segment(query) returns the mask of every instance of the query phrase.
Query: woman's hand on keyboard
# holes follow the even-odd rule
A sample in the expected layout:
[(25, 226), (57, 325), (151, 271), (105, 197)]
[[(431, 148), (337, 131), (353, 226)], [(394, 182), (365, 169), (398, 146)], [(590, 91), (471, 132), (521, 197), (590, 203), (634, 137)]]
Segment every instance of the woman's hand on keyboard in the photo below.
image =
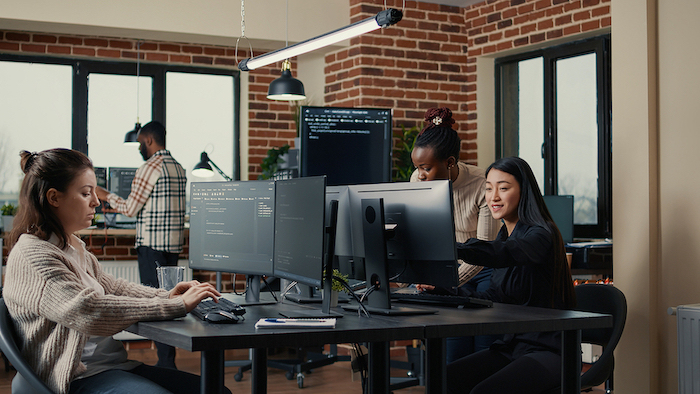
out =
[(422, 284), (416, 284), (416, 288), (420, 291), (425, 292), (430, 292), (434, 290), (435, 288), (435, 286)]
[(189, 312), (197, 306), (201, 300), (211, 297), (215, 300), (222, 295), (216, 290), (214, 286), (209, 283), (201, 283), (197, 281), (192, 281), (188, 282), (179, 282), (170, 294), (170, 298), (181, 296), (186, 307), (187, 312)]

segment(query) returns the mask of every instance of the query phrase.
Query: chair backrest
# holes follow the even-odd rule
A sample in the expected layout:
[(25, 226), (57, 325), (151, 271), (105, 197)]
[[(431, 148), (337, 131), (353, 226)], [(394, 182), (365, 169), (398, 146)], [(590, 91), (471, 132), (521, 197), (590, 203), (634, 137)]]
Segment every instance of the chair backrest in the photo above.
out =
[(595, 284), (583, 284), (575, 287), (577, 299), (577, 310), (613, 315), (613, 326), (608, 328), (581, 330), (582, 343), (590, 343), (600, 345), (604, 348), (601, 356), (581, 378), (582, 388), (593, 387), (601, 384), (609, 378), (614, 368), (613, 352), (621, 337), (626, 320), (627, 308), (626, 298), (622, 292), (611, 285)]
[(22, 393), (30, 393), (51, 394), (53, 393), (43, 381), (39, 379), (22, 355), (18, 345), (18, 337), (15, 331), (11, 317), (3, 298), (0, 298), (0, 348), (4, 354), (24, 380), (19, 382), (19, 387), (13, 380), (13, 393), (17, 394)]

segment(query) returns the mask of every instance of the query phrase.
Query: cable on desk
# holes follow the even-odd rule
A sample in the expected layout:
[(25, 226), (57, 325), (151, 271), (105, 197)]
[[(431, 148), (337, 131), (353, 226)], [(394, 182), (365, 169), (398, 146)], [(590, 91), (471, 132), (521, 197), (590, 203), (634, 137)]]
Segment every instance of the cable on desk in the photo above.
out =
[(291, 281), (287, 286), (281, 293), (279, 298), (283, 298), (286, 294), (286, 293), (290, 291), (292, 287), (296, 286), (298, 282), (296, 281)]
[(368, 318), (372, 317), (371, 316), (364, 305), (362, 303), (346, 280), (341, 277), (334, 275), (333, 274), (333, 279), (337, 280), (340, 283), (345, 287), (349, 294), (357, 301), (359, 305), (358, 310), (358, 316), (361, 317), (361, 315), (360, 311), (363, 311)]
[(265, 284), (267, 289), (273, 297), (276, 302), (280, 302), (279, 301), (271, 287), (264, 276), (261, 277), (261, 278)]

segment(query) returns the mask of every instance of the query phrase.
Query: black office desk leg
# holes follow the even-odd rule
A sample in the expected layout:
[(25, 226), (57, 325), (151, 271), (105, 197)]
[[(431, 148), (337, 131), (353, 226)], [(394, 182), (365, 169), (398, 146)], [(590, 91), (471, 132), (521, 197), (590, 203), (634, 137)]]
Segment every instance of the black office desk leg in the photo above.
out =
[(561, 386), (563, 394), (580, 394), (581, 381), (580, 376), (582, 367), (581, 364), (581, 330), (568, 330), (562, 332), (562, 382)]
[(369, 345), (369, 388), (368, 392), (371, 394), (382, 394), (389, 393), (390, 373), (390, 367), (389, 346), (388, 342), (370, 342)]
[(446, 338), (432, 338), (430, 339), (425, 339), (426, 351), (426, 373), (425, 380), (426, 394), (446, 394)]
[(224, 350), (201, 351), (201, 393), (208, 393), (221, 394), (224, 383)]
[(267, 348), (254, 348), (252, 351), (252, 363), (251, 374), (252, 378), (251, 385), (251, 394), (267, 393)]

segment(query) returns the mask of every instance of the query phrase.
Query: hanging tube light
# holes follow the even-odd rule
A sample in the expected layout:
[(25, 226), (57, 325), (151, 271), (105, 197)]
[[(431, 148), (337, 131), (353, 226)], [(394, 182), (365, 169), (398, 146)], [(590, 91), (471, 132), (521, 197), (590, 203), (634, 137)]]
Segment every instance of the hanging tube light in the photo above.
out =
[(404, 17), (402, 11), (390, 8), (379, 12), (377, 15), (336, 30), (330, 32), (275, 51), (269, 52), (258, 57), (243, 59), (238, 66), (241, 71), (248, 71), (274, 63), (322, 48), (381, 28), (396, 24)]

